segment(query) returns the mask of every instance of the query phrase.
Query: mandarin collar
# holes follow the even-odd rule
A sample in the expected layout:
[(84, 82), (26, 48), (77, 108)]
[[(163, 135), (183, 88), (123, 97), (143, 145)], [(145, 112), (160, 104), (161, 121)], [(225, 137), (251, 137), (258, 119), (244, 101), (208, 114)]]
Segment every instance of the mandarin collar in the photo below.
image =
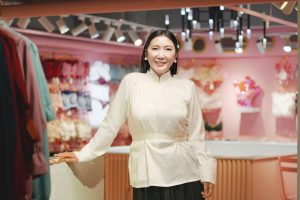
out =
[(155, 71), (150, 67), (150, 68), (147, 72), (148, 75), (155, 81), (160, 82), (165, 81), (171, 78), (172, 78), (171, 72), (169, 71), (159, 77)]

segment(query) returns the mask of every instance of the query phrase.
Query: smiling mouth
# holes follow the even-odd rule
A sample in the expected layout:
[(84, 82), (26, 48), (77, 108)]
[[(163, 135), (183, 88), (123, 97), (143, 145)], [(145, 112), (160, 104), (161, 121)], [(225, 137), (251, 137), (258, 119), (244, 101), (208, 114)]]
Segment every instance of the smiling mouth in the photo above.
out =
[(160, 62), (156, 61), (155, 64), (159, 65), (157, 66), (162, 66), (166, 64), (166, 62)]

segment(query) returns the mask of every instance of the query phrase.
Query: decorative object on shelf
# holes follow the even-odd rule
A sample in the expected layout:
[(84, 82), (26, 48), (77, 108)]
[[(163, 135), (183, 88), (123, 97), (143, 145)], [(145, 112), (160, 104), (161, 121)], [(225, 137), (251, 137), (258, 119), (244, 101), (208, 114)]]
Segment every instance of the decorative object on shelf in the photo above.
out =
[(211, 140), (215, 140), (224, 138), (223, 137), (223, 124), (221, 118), (221, 113), (222, 109), (220, 108), (217, 108), (213, 109), (202, 109), (203, 118), (206, 132), (205, 137), (206, 135), (206, 139)]
[(250, 76), (246, 76), (240, 81), (235, 81), (234, 86), (236, 88), (236, 92), (237, 102), (241, 107), (255, 107), (254, 104), (256, 98), (261, 94), (262, 90), (255, 82)]
[(47, 125), (49, 141), (49, 146), (50, 152), (58, 152), (74, 150), (80, 149), (91, 137), (92, 128), (84, 121), (83, 120), (64, 117), (65, 118), (55, 120), (48, 123)]
[(275, 65), (276, 73), (276, 77), (280, 85), (284, 87), (288, 87), (290, 84), (295, 78), (296, 70), (296, 66), (292, 66), (289, 61), (289, 57), (288, 56), (284, 56), (277, 61)]
[(203, 91), (209, 95), (211, 95), (215, 92), (218, 87), (220, 87), (223, 82), (224, 77), (223, 76), (220, 65), (212, 63), (213, 64), (210, 64), (202, 65), (196, 68), (193, 76), (192, 79), (197, 86), (203, 89)]
[(296, 92), (273, 92), (272, 95), (272, 112), (274, 116), (279, 117), (283, 117), (294, 118), (296, 114), (296, 104), (297, 96)]

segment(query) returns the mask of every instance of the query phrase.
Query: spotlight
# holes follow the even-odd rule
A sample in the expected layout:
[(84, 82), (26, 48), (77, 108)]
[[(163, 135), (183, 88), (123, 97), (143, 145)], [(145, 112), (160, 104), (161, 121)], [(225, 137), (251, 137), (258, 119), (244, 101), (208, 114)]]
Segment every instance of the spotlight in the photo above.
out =
[(292, 48), (289, 41), (289, 38), (285, 38), (285, 42), (286, 41), (284, 46), (283, 47), (283, 51), (287, 53), (291, 52), (292, 50)]
[(142, 43), (142, 41), (139, 37), (133, 30), (129, 30), (128, 32), (128, 36), (129, 35), (131, 39), (134, 43), (135, 46), (140, 46)]
[(223, 53), (224, 51), (220, 40), (215, 40), (214, 44), (215, 44), (216, 49), (218, 53)]
[(225, 32), (224, 27), (221, 27), (220, 30), (220, 37), (223, 38), (224, 36), (224, 30)]
[(240, 46), (239, 48), (235, 48), (235, 52), (239, 54), (243, 53), (243, 50)]
[(267, 38), (265, 36), (262, 40), (263, 48), (265, 48), (266, 50), (267, 44)]
[(256, 45), (258, 49), (261, 54), (264, 54), (266, 50), (263, 46), (262, 39), (260, 39), (256, 41)]
[(181, 33), (181, 37), (182, 41), (185, 41), (186, 37), (186, 34), (183, 30)]
[(221, 5), (220, 8), (221, 12), (222, 11), (224, 10), (224, 6)]
[(88, 29), (88, 27), (85, 22), (83, 18), (82, 21), (78, 26), (77, 26), (72, 29), (71, 32), (73, 36), (76, 36), (80, 34), (86, 30)]
[(281, 10), (284, 14), (289, 15), (290, 15), (294, 8), (297, 2), (298, 1), (284, 1), (282, 2), (276, 2), (272, 3), (274, 6)]
[(190, 39), (186, 39), (184, 43), (184, 50), (187, 51), (191, 51), (192, 49), (192, 40)]
[(183, 15), (183, 17), (186, 13), (184, 8), (181, 8), (181, 15)]
[(283, 46), (284, 53), (285, 52), (287, 53), (291, 52), (292, 49), (290, 45), (287, 44)]
[(7, 26), (11, 26), (12, 22), (13, 24), (14, 18), (5, 18), (4, 20), (7, 25)]
[(93, 20), (91, 20), (91, 24), (89, 25), (88, 29), (90, 36), (91, 39), (95, 39), (95, 38), (99, 37), (99, 33), (95, 26), (95, 21)]
[(213, 19), (209, 19), (209, 25), (210, 29), (213, 29), (213, 25), (214, 21)]
[(69, 31), (70, 28), (68, 27), (63, 19), (63, 17), (60, 17), (56, 22), (56, 24), (61, 34), (64, 34)]
[(110, 41), (113, 34), (114, 34), (115, 30), (115, 28), (111, 26), (108, 26), (108, 27), (106, 31), (103, 36), (102, 40), (106, 42)]
[(118, 28), (119, 29), (115, 30), (115, 35), (117, 42), (119, 42), (120, 43), (125, 41), (126, 39), (126, 38), (123, 34), (121, 30)]
[(51, 21), (46, 17), (43, 16), (38, 19), (38, 20), (41, 25), (49, 32), (51, 33), (52, 32), (56, 29), (55, 28), (53, 24), (52, 25)]
[(209, 39), (212, 40), (213, 38), (213, 31), (211, 29), (209, 32)]
[(17, 26), (24, 29), (27, 27), (30, 22), (30, 18), (20, 18), (19, 20), (18, 18)]

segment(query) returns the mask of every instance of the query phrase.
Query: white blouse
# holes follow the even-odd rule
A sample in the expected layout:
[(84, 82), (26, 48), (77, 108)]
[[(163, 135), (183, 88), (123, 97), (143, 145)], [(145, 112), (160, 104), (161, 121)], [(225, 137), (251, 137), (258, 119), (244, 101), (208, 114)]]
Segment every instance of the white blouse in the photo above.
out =
[(130, 183), (135, 188), (154, 186), (171, 186), (199, 180), (203, 182), (208, 182), (215, 183), (216, 173), (216, 161), (211, 156), (207, 148), (205, 141), (205, 133), (201, 111), (195, 85), (189, 80), (172, 76), (168, 72), (160, 77), (152, 70), (150, 70), (146, 73), (130, 73), (123, 78), (106, 117), (103, 121), (97, 132), (90, 142), (79, 151), (75, 153), (80, 161), (88, 161), (105, 153), (110, 146), (118, 131), (122, 124), (127, 120), (129, 129), (132, 136), (132, 143), (130, 147), (129, 161), (128, 165), (129, 169)]

